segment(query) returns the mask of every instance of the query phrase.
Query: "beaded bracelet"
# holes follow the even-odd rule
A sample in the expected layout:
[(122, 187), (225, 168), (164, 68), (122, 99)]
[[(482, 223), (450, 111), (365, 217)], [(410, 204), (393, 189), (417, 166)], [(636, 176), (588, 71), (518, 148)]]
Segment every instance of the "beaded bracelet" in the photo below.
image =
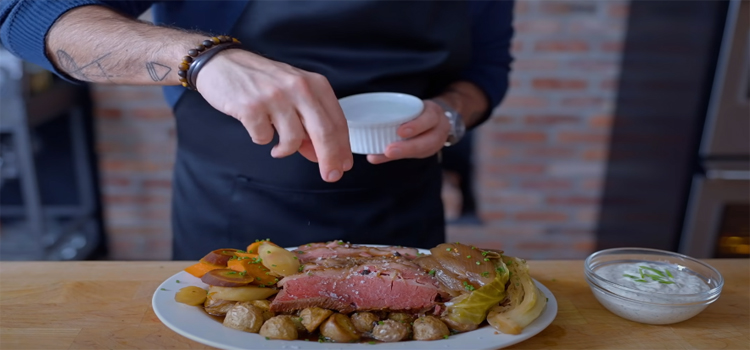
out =
[(241, 47), (241, 42), (235, 38), (221, 35), (205, 40), (195, 48), (188, 50), (188, 55), (183, 57), (183, 61), (179, 64), (177, 73), (182, 86), (192, 90), (197, 90), (196, 83), (197, 74), (200, 70), (214, 55), (223, 50)]

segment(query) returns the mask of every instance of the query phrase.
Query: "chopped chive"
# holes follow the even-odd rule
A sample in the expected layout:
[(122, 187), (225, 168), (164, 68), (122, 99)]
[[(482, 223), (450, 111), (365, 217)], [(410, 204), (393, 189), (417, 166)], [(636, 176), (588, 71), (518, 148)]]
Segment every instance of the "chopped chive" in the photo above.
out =
[(471, 258), (471, 255), (467, 255), (467, 258)]
[(166, 291), (168, 290), (164, 288), (160, 288), (160, 290), (165, 291)]
[(648, 282), (646, 280), (642, 279), (637, 279), (634, 281), (639, 282)]
[(446, 251), (450, 252), (451, 250), (451, 248), (446, 248)]
[(176, 283), (180, 283), (180, 280), (176, 280)]
[(666, 274), (671, 278), (675, 278), (674, 277), (669, 270), (665, 269)]
[(428, 274), (432, 276), (434, 276), (436, 272), (436, 270), (432, 269), (434, 270), (430, 270)]
[(482, 263), (480, 261), (476, 261), (476, 265), (480, 265)]
[(674, 284), (674, 282), (670, 281), (658, 281), (659, 283), (666, 284)]
[(633, 279), (637, 279), (638, 277), (628, 274), (623, 274), (624, 277), (632, 278)]
[(660, 271), (653, 268), (652, 268), (645, 266), (639, 266), (640, 268), (648, 270), (653, 272), (657, 274), (662, 277), (666, 276)]
[(443, 337), (444, 339), (448, 339), (449, 337), (449, 335), (444, 335)]

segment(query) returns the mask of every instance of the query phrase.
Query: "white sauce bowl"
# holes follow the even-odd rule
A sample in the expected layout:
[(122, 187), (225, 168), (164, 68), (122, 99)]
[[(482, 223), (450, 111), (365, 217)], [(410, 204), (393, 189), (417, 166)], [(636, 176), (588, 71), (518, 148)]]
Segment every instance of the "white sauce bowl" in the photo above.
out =
[[(606, 309), (623, 318), (633, 321), (648, 324), (671, 324), (683, 321), (694, 317), (719, 298), (724, 283), (723, 278), (717, 270), (704, 262), (681, 254), (660, 250), (644, 248), (618, 248), (599, 251), (590, 255), (585, 261), (585, 276), (594, 296)], [(643, 263), (660, 265), (677, 273), (685, 273), (696, 277), (706, 283), (706, 287), (704, 291), (688, 294), (646, 291), (631, 287), (632, 283), (625, 283), (621, 280), (616, 280), (612, 277), (606, 278), (596, 272), (604, 267), (619, 264), (632, 264)]]
[(379, 92), (359, 94), (338, 99), (347, 121), (352, 152), (356, 154), (383, 154), (387, 146), (394, 142), (402, 140), (397, 134), (398, 127), (404, 123), (412, 120), (421, 114), (424, 108), (423, 101), (417, 97), (401, 93)]

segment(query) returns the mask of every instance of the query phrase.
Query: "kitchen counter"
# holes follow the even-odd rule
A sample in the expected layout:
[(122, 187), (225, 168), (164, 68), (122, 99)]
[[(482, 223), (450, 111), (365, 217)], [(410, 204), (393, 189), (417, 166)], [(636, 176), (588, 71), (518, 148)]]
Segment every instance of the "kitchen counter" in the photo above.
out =
[[(174, 333), (162, 324), (151, 309), (151, 298), (159, 283), (192, 263), (188, 262), (0, 262), (0, 349), (211, 349)], [(508, 349), (750, 349), (750, 260), (717, 259), (706, 261), (720, 271), (726, 280), (721, 298), (696, 317), (678, 324), (663, 326), (646, 325), (624, 320), (606, 310), (596, 301), (584, 279), (583, 261), (530, 261), (532, 276), (550, 289), (560, 303), (557, 318), (548, 328), (536, 336)]]

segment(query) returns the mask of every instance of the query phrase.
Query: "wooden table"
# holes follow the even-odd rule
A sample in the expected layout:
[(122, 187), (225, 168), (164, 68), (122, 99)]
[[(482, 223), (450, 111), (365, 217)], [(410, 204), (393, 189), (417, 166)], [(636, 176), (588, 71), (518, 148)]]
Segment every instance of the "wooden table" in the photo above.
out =
[[(0, 349), (202, 349), (209, 348), (176, 334), (160, 323), (150, 306), (152, 296), (159, 283), (190, 264), (186, 262), (1, 262), (0, 267)], [(532, 275), (551, 290), (558, 300), (559, 310), (556, 319), (544, 332), (510, 349), (750, 349), (750, 260), (706, 260), (722, 273), (726, 281), (720, 299), (694, 318), (678, 324), (665, 326), (644, 325), (619, 318), (602, 307), (593, 297), (584, 279), (582, 261), (530, 261)]]

